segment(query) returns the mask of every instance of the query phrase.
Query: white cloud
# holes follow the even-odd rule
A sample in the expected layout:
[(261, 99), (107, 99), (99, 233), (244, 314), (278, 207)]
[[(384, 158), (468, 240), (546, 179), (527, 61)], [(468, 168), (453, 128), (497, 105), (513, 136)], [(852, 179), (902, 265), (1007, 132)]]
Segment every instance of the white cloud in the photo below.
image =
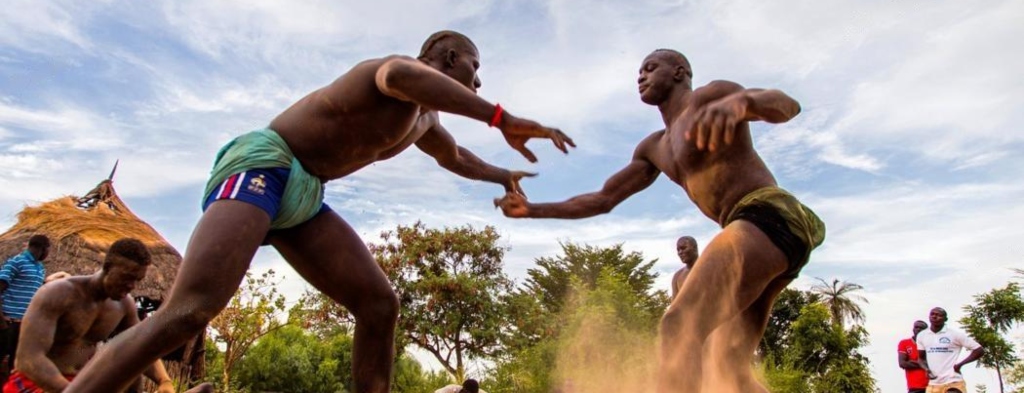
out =
[[(1023, 146), (1018, 126), (1024, 95), (1019, 71), (1024, 61), (1009, 37), (1021, 36), (1022, 3), (1006, 0), (968, 8), (957, 2), (872, 1), (867, 3), (732, 0), (710, 3), (666, 0), (623, 3), (583, 1), (470, 2), (449, 0), (365, 2), (164, 2), (153, 4), (30, 2), (18, 0), (0, 23), (0, 65), (29, 79), (0, 79), (6, 95), (0, 102), (0, 216), (10, 222), (23, 205), (87, 190), (108, 173), (112, 160), (121, 158), (117, 187), (141, 216), (156, 217), (157, 228), (182, 249), (195, 219), (195, 206), (215, 151), (230, 138), (268, 123), (276, 114), (309, 91), (325, 85), (361, 59), (393, 53), (415, 54), (427, 34), (447, 27), (462, 31), (478, 42), (482, 56), (483, 98), (500, 102), (513, 113), (563, 128), (581, 147), (565, 158), (544, 141), (530, 144), (542, 161), (532, 166), (507, 147), (496, 130), (462, 117), (444, 116), (442, 120), (459, 142), (497, 166), (540, 171), (543, 175), (524, 184), (532, 195), (573, 195), (578, 185), (560, 184), (567, 176), (593, 177), (596, 185), (607, 175), (594, 169), (625, 158), (641, 138), (661, 126), (660, 116), (637, 98), (635, 82), (639, 62), (651, 49), (677, 48), (691, 57), (698, 85), (714, 79), (732, 79), (749, 86), (781, 88), (802, 103), (805, 112), (785, 125), (755, 125), (757, 148), (783, 184), (799, 184), (798, 195), (827, 221), (830, 236), (796, 286), (806, 288), (814, 275), (865, 283), (872, 368), (884, 392), (902, 390), (902, 378), (890, 351), (915, 314), (937, 303), (953, 312), (974, 294), (1002, 284), (1021, 255), (1022, 189), (1014, 171)], [(414, 148), (388, 162), (378, 163), (328, 186), (328, 200), (367, 241), (377, 241), (378, 232), (420, 220), (430, 226), (495, 225), (510, 248), (507, 269), (519, 278), (538, 256), (557, 255), (559, 240), (606, 246), (617, 243), (660, 260), (657, 270), (670, 273), (679, 264), (672, 247), (678, 235), (695, 235), (704, 246), (719, 229), (676, 192), (648, 191), (612, 214), (585, 220), (510, 220), (491, 207), (489, 198), (502, 194), (499, 186), (460, 179)], [(285, 292), (298, 295), (304, 285), (269, 248), (258, 256), (254, 268), (288, 270)], [(990, 381), (987, 371), (970, 370), (970, 381)], [(51, 81), (47, 88), (18, 84), (26, 80)], [(28, 68), (28, 64), (53, 64), (53, 68)], [(935, 276), (912, 277), (918, 269)], [(833, 185), (848, 177), (854, 184)], [(666, 201), (644, 206), (638, 201)]]
[(92, 45), (79, 26), (87, 16), (86, 8), (91, 7), (85, 3), (23, 0), (13, 0), (6, 3), (4, 15), (0, 19), (0, 46), (31, 52), (52, 54), (55, 50), (68, 44), (81, 49), (87, 49)]

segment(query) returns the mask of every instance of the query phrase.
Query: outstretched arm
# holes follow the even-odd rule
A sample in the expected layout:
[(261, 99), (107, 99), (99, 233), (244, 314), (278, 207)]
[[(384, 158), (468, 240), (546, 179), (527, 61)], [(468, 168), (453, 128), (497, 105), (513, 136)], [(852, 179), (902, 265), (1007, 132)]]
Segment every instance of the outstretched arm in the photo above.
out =
[(502, 198), (495, 201), (495, 205), (501, 208), (506, 216), (518, 218), (524, 217), (535, 218), (567, 218), (571, 219), (591, 217), (609, 212), (616, 206), (630, 196), (650, 186), (656, 179), (661, 172), (647, 159), (646, 151), (665, 131), (660, 131), (641, 142), (628, 165), (608, 179), (600, 191), (580, 195), (562, 202), (554, 203), (529, 203), (522, 195), (514, 194), (507, 194)]
[[(143, 374), (158, 385), (157, 393), (174, 393), (175, 389), (173, 382), (166, 370), (161, 360), (157, 359), (154, 363), (143, 372)], [(126, 296), (121, 302), (125, 315), (121, 322), (115, 331), (115, 335), (136, 325), (140, 322), (137, 313), (134, 300), (130, 296)]]
[(506, 193), (523, 193), (519, 183), (520, 178), (536, 176), (535, 174), (522, 171), (512, 171), (491, 165), (482, 160), (467, 149), (457, 145), (454, 139), (439, 123), (430, 129), (416, 142), (416, 146), (435, 159), (440, 166), (456, 174), (469, 179), (486, 181), (499, 184), (505, 187)]
[(537, 158), (524, 146), (528, 139), (537, 137), (551, 139), (557, 148), (567, 154), (567, 145), (575, 147), (571, 139), (559, 130), (543, 126), (533, 121), (515, 117), (484, 100), (469, 89), (453, 79), (415, 59), (402, 56), (393, 56), (380, 66), (375, 76), (376, 85), (383, 94), (405, 101), (409, 101), (430, 109), (461, 115), (490, 124), (493, 120), (498, 120), (496, 126), (501, 130), (508, 143), (533, 163)]
[(44, 391), (62, 391), (70, 382), (64, 378), (57, 366), (46, 356), (53, 346), (57, 323), (67, 307), (65, 299), (70, 296), (68, 292), (70, 284), (64, 285), (45, 285), (35, 294), (22, 320), (22, 328), (17, 350), (17, 356), (14, 367), (20, 371)]
[(696, 139), (695, 143), (698, 149), (702, 150), (706, 148), (713, 151), (723, 144), (731, 144), (735, 138), (737, 127), (741, 122), (762, 121), (773, 123), (784, 123), (796, 116), (801, 110), (799, 103), (781, 91), (773, 89), (745, 89), (738, 84), (726, 81), (716, 81), (701, 89), (701, 95), (712, 97), (699, 110), (694, 119), (691, 130), (686, 133), (686, 140)]

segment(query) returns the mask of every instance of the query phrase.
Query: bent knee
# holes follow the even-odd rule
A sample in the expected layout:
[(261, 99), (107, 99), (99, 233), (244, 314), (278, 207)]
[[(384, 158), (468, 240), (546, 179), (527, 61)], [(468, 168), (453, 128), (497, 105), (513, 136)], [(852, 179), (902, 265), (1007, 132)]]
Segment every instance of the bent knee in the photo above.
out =
[(388, 291), (382, 291), (371, 297), (363, 299), (357, 307), (351, 310), (357, 321), (375, 324), (396, 324), (399, 313), (400, 305), (399, 300), (394, 291), (389, 289)]

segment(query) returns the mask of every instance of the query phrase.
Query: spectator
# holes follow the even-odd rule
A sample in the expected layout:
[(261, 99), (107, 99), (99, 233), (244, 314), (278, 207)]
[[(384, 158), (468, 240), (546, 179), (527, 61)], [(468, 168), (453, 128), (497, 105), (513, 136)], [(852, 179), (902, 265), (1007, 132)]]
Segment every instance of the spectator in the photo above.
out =
[(927, 372), (919, 362), (920, 358), (916, 342), (918, 336), (920, 332), (928, 328), (928, 324), (923, 321), (919, 320), (914, 322), (913, 329), (913, 337), (901, 340), (898, 345), (898, 363), (900, 367), (905, 370), (908, 390), (909, 393), (926, 393), (929, 380)]
[[(929, 314), (930, 328), (919, 333), (917, 337), (917, 345), (920, 355), (920, 363), (929, 375), (930, 381), (927, 389), (927, 393), (967, 392), (966, 384), (961, 373), (962, 366), (978, 359), (984, 354), (984, 350), (973, 338), (962, 332), (946, 326), (947, 313), (944, 309), (936, 307), (931, 310)], [(968, 356), (958, 363), (957, 360), (963, 347), (971, 351)]]
[(7, 356), (7, 363), (0, 366), (0, 383), (5, 382), (15, 361), (21, 323), (22, 319), (31, 299), (42, 284), (46, 275), (45, 269), (42, 263), (49, 253), (50, 241), (46, 235), (34, 235), (29, 240), (27, 249), (21, 253), (7, 260), (0, 270), (0, 328), (0, 361)]

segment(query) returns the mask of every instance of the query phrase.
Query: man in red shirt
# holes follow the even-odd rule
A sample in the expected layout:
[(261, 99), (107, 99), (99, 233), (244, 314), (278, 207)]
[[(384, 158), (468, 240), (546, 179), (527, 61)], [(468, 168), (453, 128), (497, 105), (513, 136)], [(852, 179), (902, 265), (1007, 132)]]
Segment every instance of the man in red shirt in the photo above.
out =
[(905, 370), (908, 389), (908, 393), (925, 393), (929, 382), (927, 371), (923, 368), (919, 362), (919, 356), (916, 341), (918, 333), (928, 328), (927, 322), (919, 320), (914, 322), (913, 329), (913, 337), (906, 339), (900, 341), (898, 345), (898, 363), (901, 368)]

